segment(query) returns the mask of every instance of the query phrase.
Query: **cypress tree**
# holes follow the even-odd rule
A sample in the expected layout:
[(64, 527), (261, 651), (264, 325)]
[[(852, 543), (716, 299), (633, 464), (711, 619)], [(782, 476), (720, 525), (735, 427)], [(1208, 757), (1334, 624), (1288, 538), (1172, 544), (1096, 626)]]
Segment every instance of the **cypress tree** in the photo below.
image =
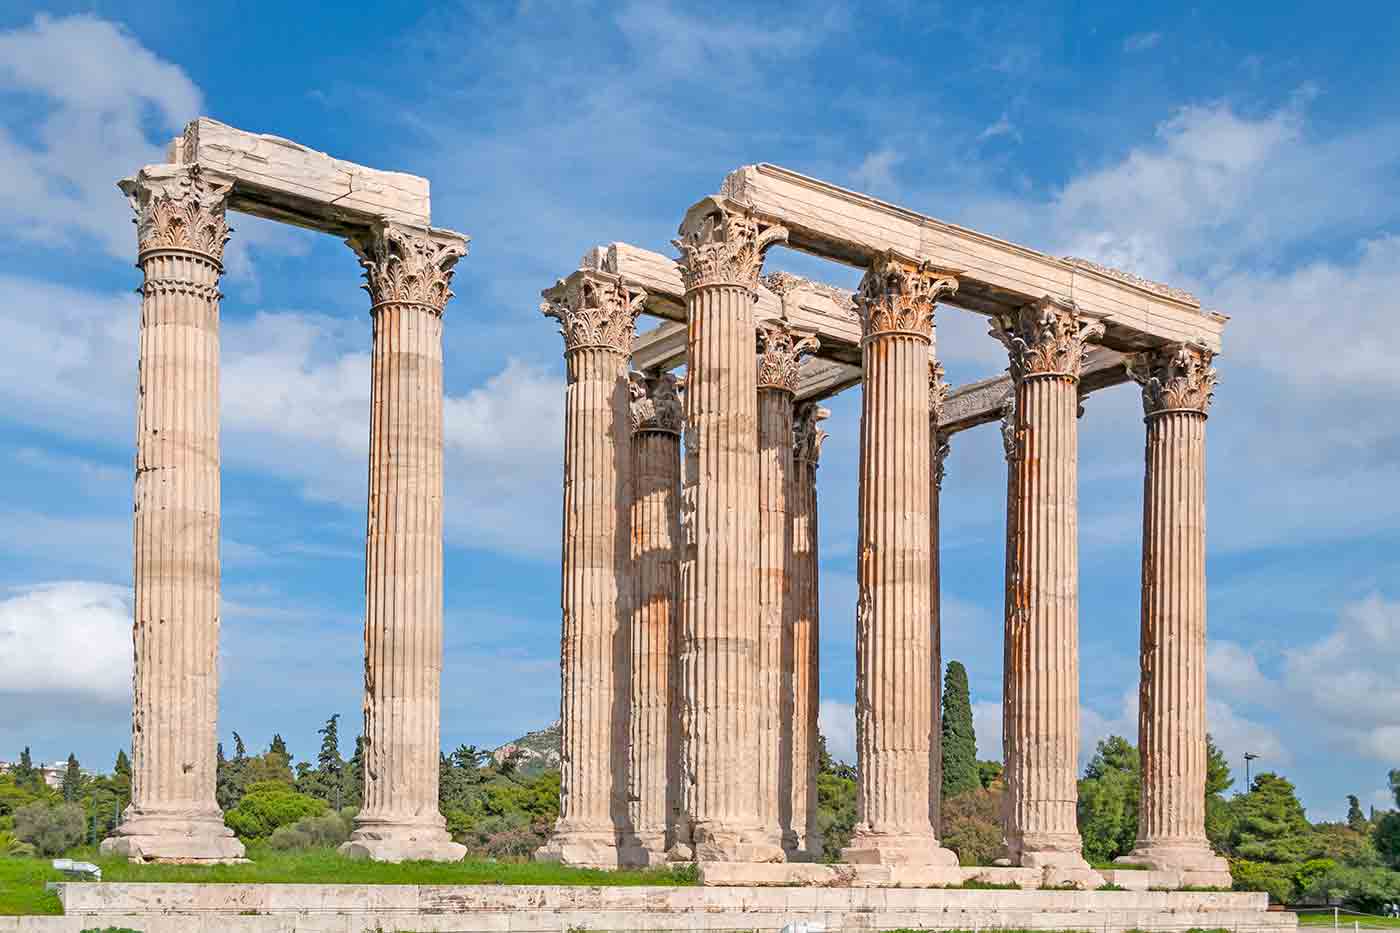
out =
[(123, 776), (130, 777), (130, 761), (124, 750), (119, 750), (114, 766), (114, 774)]
[(1367, 820), (1356, 795), (1347, 795), (1348, 809), (1346, 821), (1351, 829), (1364, 833), (1368, 830)]
[(78, 799), (81, 792), (82, 777), (78, 760), (71, 752), (68, 757), (62, 783), (62, 796), (66, 802), (72, 802)]
[(942, 700), (942, 796), (946, 800), (981, 786), (977, 758), (976, 740), (972, 714), (967, 674), (963, 665), (957, 661), (949, 661), (946, 670)]
[(21, 753), (18, 763), (13, 768), (11, 773), (16, 785), (21, 786), (32, 780), (35, 774), (32, 762), (30, 747), (26, 746)]

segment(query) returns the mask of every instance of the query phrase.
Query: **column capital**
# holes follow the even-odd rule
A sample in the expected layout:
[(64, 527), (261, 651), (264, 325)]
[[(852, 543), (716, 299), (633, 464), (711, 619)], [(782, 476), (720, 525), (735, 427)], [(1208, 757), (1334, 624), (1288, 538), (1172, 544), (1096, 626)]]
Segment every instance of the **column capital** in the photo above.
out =
[(365, 281), (362, 287), (372, 299), (371, 314), (382, 305), (393, 304), (422, 305), (440, 316), (452, 294), (450, 287), (456, 262), (468, 253), (466, 238), (451, 231), (380, 221), (363, 233), (348, 238), (346, 242), (357, 255)]
[(786, 242), (788, 234), (787, 228), (760, 219), (751, 207), (728, 198), (712, 196), (701, 200), (687, 212), (672, 243), (681, 253), (680, 263), (682, 279), (687, 291), (709, 285), (733, 285), (745, 287), (755, 295), (765, 253), (773, 245)]
[(633, 433), (655, 432), (679, 435), (682, 431), (683, 411), (681, 396), (682, 381), (672, 373), (644, 373), (636, 371), (629, 373), (630, 411)]
[(890, 250), (877, 255), (871, 262), (853, 298), (861, 319), (863, 339), (867, 340), (888, 334), (907, 334), (930, 340), (933, 334), (935, 306), (939, 299), (956, 292), (958, 285), (958, 271), (937, 269), (927, 262), (913, 259)]
[(759, 389), (774, 389), (786, 391), (795, 395), (799, 386), (799, 372), (802, 356), (816, 351), (820, 345), (816, 336), (796, 332), (786, 321), (770, 321), (761, 323), (756, 327), (757, 349), (757, 385)]
[(949, 386), (944, 379), (944, 368), (940, 361), (930, 359), (928, 372), (929, 390), (929, 410), (932, 428), (936, 431), (942, 419), (945, 405), (949, 390)]
[(830, 417), (831, 412), (815, 402), (807, 402), (798, 405), (794, 413), (794, 461), (810, 463), (814, 466), (818, 464), (822, 443), (829, 435), (820, 429), (820, 422)]
[(599, 348), (627, 355), (631, 353), (637, 317), (642, 313), (645, 294), (642, 290), (626, 285), (619, 275), (591, 270), (578, 270), (542, 293), (544, 300), (539, 307), (543, 314), (559, 321), (566, 354), (583, 348)]
[(1047, 295), (1022, 307), (1012, 314), (995, 316), (991, 320), (990, 333), (1007, 348), (1010, 358), (1010, 372), (1013, 380), (1018, 381), (1028, 377), (1053, 376), (1077, 380), (1081, 372), (1089, 341), (1104, 334), (1104, 326), (1101, 321), (1085, 319), (1074, 302), (1057, 299)]
[(138, 229), (138, 253), (143, 254), (156, 250), (177, 250), (201, 253), (221, 265), (225, 244), (229, 241), (231, 230), (225, 218), (228, 196), (233, 182), (218, 174), (203, 170), (198, 163), (187, 165), (154, 165), (145, 167), (134, 177), (118, 181), (118, 187), (126, 196), (136, 216), (133, 220)]
[(1214, 355), (1210, 350), (1189, 344), (1178, 344), (1130, 355), (1124, 360), (1128, 376), (1142, 386), (1145, 416), (1150, 417), (1172, 411), (1185, 411), (1205, 415), (1212, 401), (1218, 373), (1211, 365)]

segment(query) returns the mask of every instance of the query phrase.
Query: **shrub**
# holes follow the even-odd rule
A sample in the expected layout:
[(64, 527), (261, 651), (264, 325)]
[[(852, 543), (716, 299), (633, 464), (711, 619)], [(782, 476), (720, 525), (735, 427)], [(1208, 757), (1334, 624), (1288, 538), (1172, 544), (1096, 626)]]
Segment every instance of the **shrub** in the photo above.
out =
[(527, 857), (545, 843), (547, 837), (528, 828), (513, 828), (492, 834), (485, 841), (483, 848), (486, 855), (496, 858), (509, 857)]
[(945, 800), (942, 806), (942, 832), (940, 836), (942, 844), (957, 853), (960, 864), (965, 866), (988, 865), (1003, 852), (1003, 836), (1000, 817), (1002, 790), (979, 788)]
[(47, 856), (59, 855), (66, 850), (81, 843), (85, 834), (85, 815), (81, 806), (71, 803), (56, 805), (38, 802), (22, 806), (14, 814), (16, 837), (32, 845), (39, 854)]
[(335, 847), (348, 840), (352, 829), (351, 821), (339, 813), (331, 812), (323, 815), (306, 817), (273, 830), (267, 844), (272, 848), (282, 850), (301, 850), (324, 847)]
[(1337, 867), (1314, 878), (1303, 893), (1309, 901), (1337, 905), (1365, 913), (1381, 913), (1385, 904), (1400, 902), (1400, 873), (1374, 867)]
[(279, 827), (287, 826), (307, 817), (323, 815), (327, 809), (326, 802), (297, 792), (287, 785), (278, 781), (260, 781), (249, 785), (239, 804), (225, 814), (225, 823), (241, 838), (267, 838)]
[(0, 830), (0, 857), (30, 857), (36, 854), (34, 846), (17, 838), (11, 831)]
[(1272, 901), (1283, 904), (1293, 902), (1296, 892), (1293, 876), (1297, 866), (1286, 864), (1251, 861), (1246, 859), (1231, 859), (1230, 864), (1234, 891), (1260, 891), (1268, 893)]

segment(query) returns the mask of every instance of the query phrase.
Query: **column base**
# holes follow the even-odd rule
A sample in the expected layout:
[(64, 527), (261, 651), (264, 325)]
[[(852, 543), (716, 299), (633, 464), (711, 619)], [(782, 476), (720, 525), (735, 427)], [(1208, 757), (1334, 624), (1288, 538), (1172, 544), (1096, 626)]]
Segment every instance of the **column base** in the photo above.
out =
[(1078, 833), (1047, 834), (1026, 834), (1015, 840), (1008, 839), (1008, 846), (1013, 864), (1030, 868), (1054, 867), (1058, 869), (1091, 870), (1091, 865), (1082, 857), (1082, 840)]
[(820, 838), (807, 838), (797, 833), (784, 833), (783, 848), (788, 862), (815, 862), (821, 860), (822, 848)]
[(662, 864), (665, 860), (664, 854), (651, 851), (635, 840), (620, 840), (615, 833), (608, 831), (585, 831), (565, 830), (557, 832), (541, 847), (533, 853), (532, 860), (539, 862), (554, 862), (571, 867), (613, 870), (620, 868), (636, 868)]
[(856, 865), (922, 865), (954, 867), (958, 866), (957, 855), (950, 850), (941, 847), (934, 833), (887, 833), (864, 830), (858, 828), (852, 837), (850, 845), (841, 850), (842, 861)]
[(350, 839), (339, 847), (338, 852), (345, 857), (392, 863), (411, 861), (455, 862), (461, 860), (466, 852), (466, 847), (453, 841), (441, 822), (417, 823), (382, 820), (357, 821)]
[(771, 834), (758, 830), (738, 830), (712, 824), (697, 824), (692, 826), (692, 848), (695, 861), (713, 862), (781, 863), (786, 860), (783, 847), (772, 839)]
[(1145, 866), (1154, 871), (1180, 872), (1183, 886), (1229, 887), (1233, 884), (1227, 861), (1213, 852), (1206, 842), (1158, 843), (1141, 841), (1133, 851), (1114, 860), (1116, 864)]
[(220, 813), (139, 813), (129, 808), (123, 820), (111, 836), (103, 840), (99, 850), (102, 855), (124, 857), (133, 862), (154, 862), (184, 864), (229, 864), (246, 862), (244, 846), (224, 823)]

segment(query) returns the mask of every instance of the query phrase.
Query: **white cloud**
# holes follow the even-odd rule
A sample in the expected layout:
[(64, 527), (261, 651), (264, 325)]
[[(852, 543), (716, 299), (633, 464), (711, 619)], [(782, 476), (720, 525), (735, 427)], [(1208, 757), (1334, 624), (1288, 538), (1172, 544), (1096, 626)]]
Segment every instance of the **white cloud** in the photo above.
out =
[(0, 215), (12, 235), (47, 242), (64, 242), (73, 233), (94, 237), (113, 255), (126, 258), (135, 249), (129, 210), (113, 182), (148, 163), (163, 161), (164, 139), (152, 144), (147, 135), (148, 124), (172, 137), (201, 108), (201, 93), (182, 69), (155, 56), (121, 26), (88, 14), (57, 18), (41, 14), (27, 26), (0, 33), (0, 91), (42, 98), (51, 108), (21, 136), (0, 127)]
[(1131, 53), (1146, 51), (1156, 47), (1162, 39), (1162, 32), (1149, 32), (1137, 33), (1129, 36), (1124, 40), (1123, 47), (1124, 51)]
[(902, 153), (890, 148), (885, 148), (867, 154), (852, 174), (852, 182), (857, 189), (879, 193), (895, 189), (894, 170), (904, 159)]
[(1210, 689), (1234, 696), (1259, 696), (1271, 686), (1261, 671), (1254, 655), (1238, 643), (1224, 640), (1210, 640), (1207, 651), (1207, 667)]
[(1233, 768), (1239, 767), (1244, 752), (1251, 752), (1260, 756), (1265, 763), (1262, 767), (1270, 769), (1289, 764), (1294, 760), (1291, 751), (1283, 742), (1274, 728), (1240, 715), (1228, 704), (1218, 699), (1207, 699), (1207, 727), (1213, 739)]
[(1003, 114), (999, 119), (982, 130), (977, 137), (978, 141), (984, 141), (1001, 136), (1006, 136), (1020, 142), (1022, 141), (1022, 135), (1019, 129), (1011, 123), (1007, 114)]
[(855, 715), (853, 704), (829, 699), (821, 699), (819, 707), (819, 730), (826, 740), (828, 753), (836, 759), (852, 764), (857, 762)]
[(93, 582), (60, 582), (27, 587), (0, 601), (0, 671), (5, 671), (0, 693), (36, 698), (64, 695), (86, 697), (105, 703), (129, 702), (132, 664), (130, 589)]
[(1285, 651), (1284, 685), (1298, 709), (1318, 723), (1317, 734), (1343, 745), (1349, 752), (1392, 765), (1400, 745), (1400, 662), (1400, 604), (1374, 595), (1343, 608), (1333, 630), (1311, 645)]
[(995, 760), (1003, 760), (1003, 730), (1002, 705), (999, 700), (994, 702), (990, 701), (976, 701), (972, 706), (974, 731), (976, 736), (977, 756), (982, 759)]

